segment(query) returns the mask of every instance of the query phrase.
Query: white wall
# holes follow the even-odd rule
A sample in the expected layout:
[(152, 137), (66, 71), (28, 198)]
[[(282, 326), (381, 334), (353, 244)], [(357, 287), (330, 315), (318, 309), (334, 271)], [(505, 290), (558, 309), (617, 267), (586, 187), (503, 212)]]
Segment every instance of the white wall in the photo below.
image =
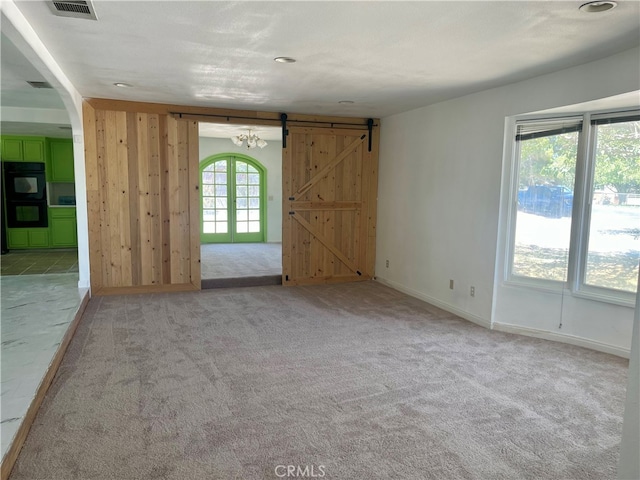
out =
[[(628, 380), (623, 429), (620, 451), (620, 456), (617, 476), (618, 480), (632, 480), (640, 478), (640, 444), (640, 294), (636, 298), (634, 322)], [(639, 270), (638, 285), (640, 291), (640, 272)]]
[(264, 149), (249, 149), (238, 147), (232, 143), (230, 139), (220, 138), (200, 137), (200, 162), (212, 155), (223, 153), (241, 153), (255, 159), (265, 167), (267, 172), (267, 233), (266, 242), (282, 242), (282, 141), (270, 140)]
[[(640, 89), (640, 49), (636, 48), (601, 60), (532, 79), (462, 97), (412, 111), (383, 118), (381, 130), (376, 275), (380, 281), (486, 326), (491, 325), (494, 302), (494, 276), (498, 236), (505, 121), (505, 117), (618, 95)], [(629, 348), (633, 309), (599, 304), (597, 310), (574, 298), (575, 305), (563, 304), (563, 314), (569, 319), (564, 331), (625, 350)], [(535, 306), (548, 300), (527, 290), (522, 298), (506, 309), (495, 313), (495, 320), (543, 330), (555, 328), (544, 312), (535, 312)], [(475, 298), (469, 295), (469, 286), (475, 286)], [(449, 290), (449, 279), (455, 280), (455, 289)], [(559, 301), (553, 307), (554, 314), (559, 312)], [(389, 268), (384, 267), (388, 258)]]

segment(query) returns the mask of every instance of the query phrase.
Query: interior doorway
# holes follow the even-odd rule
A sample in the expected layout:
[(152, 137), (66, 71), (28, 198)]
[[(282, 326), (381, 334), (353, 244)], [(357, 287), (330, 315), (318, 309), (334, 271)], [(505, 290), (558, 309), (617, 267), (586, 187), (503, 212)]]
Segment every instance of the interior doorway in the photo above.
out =
[[(280, 128), (249, 125), (218, 124), (200, 121), (199, 127), (201, 268), (202, 288), (214, 286), (237, 286), (240, 278), (244, 285), (256, 285), (281, 283), (282, 265), (282, 132)], [(262, 149), (257, 143), (249, 147), (246, 142), (238, 146), (231, 138), (250, 132), (264, 141)], [(250, 278), (253, 283), (246, 283)]]

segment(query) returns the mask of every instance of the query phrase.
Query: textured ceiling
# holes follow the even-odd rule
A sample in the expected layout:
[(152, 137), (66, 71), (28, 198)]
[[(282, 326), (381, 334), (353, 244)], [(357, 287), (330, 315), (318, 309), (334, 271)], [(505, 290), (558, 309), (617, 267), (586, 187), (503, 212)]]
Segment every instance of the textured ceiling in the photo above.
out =
[(0, 81), (1, 105), (7, 107), (20, 107), (64, 109), (64, 105), (60, 96), (54, 89), (35, 89), (26, 81), (45, 81), (44, 77), (32, 66), (18, 49), (2, 34), (0, 40)]
[(279, 127), (253, 126), (249, 125), (238, 125), (220, 124), (200, 122), (199, 125), (199, 134), (203, 137), (210, 137), (229, 138), (243, 133), (246, 134), (250, 132), (257, 135), (261, 138), (268, 141), (281, 140), (282, 138), (282, 129)]
[[(98, 21), (54, 17), (44, 1), (15, 1), (18, 6), (82, 96), (180, 104), (339, 115), (384, 116), (594, 60), (640, 44), (640, 2), (622, 0), (617, 8), (602, 14), (587, 14), (577, 10), (582, 1), (438, 2), (326, 2), (112, 1), (94, 0)], [(293, 64), (274, 63), (275, 56), (292, 56), (299, 61)], [(114, 87), (113, 82), (129, 82), (135, 88), (125, 89)], [(355, 101), (353, 105), (339, 105), (340, 100)]]

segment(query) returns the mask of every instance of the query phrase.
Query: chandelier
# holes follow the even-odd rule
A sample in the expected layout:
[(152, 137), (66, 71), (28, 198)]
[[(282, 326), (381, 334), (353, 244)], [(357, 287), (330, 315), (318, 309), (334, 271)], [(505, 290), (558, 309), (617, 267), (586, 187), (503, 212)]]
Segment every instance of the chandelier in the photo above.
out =
[(267, 146), (267, 142), (263, 139), (261, 139), (257, 134), (253, 134), (250, 129), (248, 134), (243, 133), (235, 136), (231, 137), (231, 141), (237, 146), (242, 147), (246, 145), (247, 149), (258, 147), (262, 149)]

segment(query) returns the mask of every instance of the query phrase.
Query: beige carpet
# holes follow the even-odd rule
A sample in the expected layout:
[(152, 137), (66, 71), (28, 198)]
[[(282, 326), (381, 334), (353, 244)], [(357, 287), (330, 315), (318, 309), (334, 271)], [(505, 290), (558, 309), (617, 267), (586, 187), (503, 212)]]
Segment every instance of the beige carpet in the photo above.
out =
[(287, 465), (331, 479), (615, 479), (628, 362), (617, 357), (559, 343), (488, 331), (374, 282), (314, 287), (264, 287), (175, 294), (93, 298), (30, 434), (10, 479), (119, 479), (278, 479)]
[(214, 279), (282, 275), (282, 243), (237, 243), (235, 244), (201, 244), (201, 279)]

